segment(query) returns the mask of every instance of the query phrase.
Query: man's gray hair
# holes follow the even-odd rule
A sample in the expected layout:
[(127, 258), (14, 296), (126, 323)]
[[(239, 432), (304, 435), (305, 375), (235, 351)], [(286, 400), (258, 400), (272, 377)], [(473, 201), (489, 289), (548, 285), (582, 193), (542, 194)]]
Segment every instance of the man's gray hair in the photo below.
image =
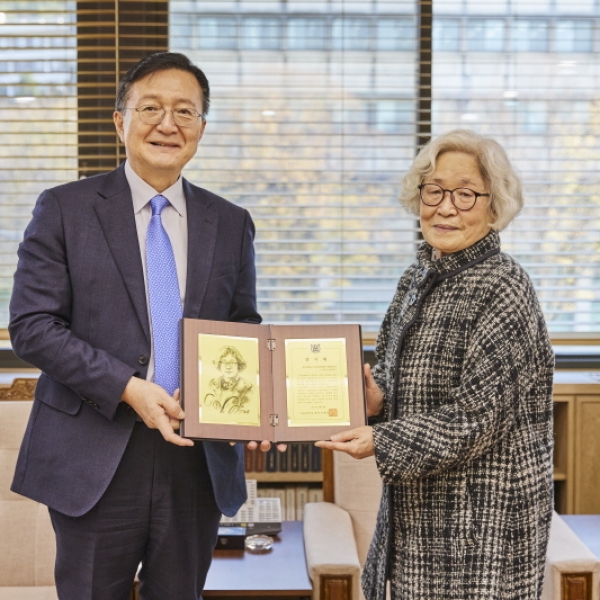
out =
[(420, 212), (420, 198), (418, 186), (435, 171), (437, 158), (445, 152), (463, 152), (474, 157), (477, 162), (482, 177), (490, 194), (490, 206), (493, 217), (490, 226), (492, 230), (500, 231), (506, 228), (523, 207), (523, 198), (521, 181), (502, 146), (492, 138), (481, 135), (469, 130), (457, 129), (435, 138), (422, 148), (402, 181), (400, 201), (407, 211), (418, 216)]

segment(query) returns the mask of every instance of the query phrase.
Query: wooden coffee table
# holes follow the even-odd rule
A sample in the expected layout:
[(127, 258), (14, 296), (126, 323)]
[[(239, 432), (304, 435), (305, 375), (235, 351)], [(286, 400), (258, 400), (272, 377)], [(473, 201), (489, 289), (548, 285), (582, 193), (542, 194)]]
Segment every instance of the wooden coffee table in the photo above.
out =
[(268, 598), (272, 600), (309, 600), (312, 596), (312, 586), (307, 571), (304, 551), (303, 532), (303, 523), (299, 521), (283, 522), (282, 532), (275, 538), (272, 550), (263, 554), (255, 554), (242, 550), (216, 551), (208, 574), (203, 596), (204, 600), (227, 597), (231, 600), (241, 600), (261, 598)]

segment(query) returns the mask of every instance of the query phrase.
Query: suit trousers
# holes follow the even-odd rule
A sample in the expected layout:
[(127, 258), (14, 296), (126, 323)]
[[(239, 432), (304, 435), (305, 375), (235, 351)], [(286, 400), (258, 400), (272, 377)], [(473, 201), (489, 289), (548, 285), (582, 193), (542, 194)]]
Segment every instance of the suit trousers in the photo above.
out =
[(176, 446), (165, 441), (158, 431), (147, 428), (145, 424), (137, 422), (125, 452), (113, 479), (98, 503), (84, 516), (71, 517), (50, 509), (57, 542), (55, 576), (59, 600), (128, 600), (136, 572), (140, 564), (140, 595), (143, 600), (196, 600), (200, 598), (216, 542), (218, 526), (221, 515), (215, 501), (202, 443), (197, 441), (193, 448)]

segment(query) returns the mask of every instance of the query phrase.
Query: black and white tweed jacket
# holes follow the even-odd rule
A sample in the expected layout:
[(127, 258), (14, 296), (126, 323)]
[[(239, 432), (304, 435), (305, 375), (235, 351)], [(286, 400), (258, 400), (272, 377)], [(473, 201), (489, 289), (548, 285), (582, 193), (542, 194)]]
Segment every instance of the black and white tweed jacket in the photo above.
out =
[(376, 350), (378, 363), (374, 370), (375, 379), (385, 394), (384, 413), (374, 420), (374, 441), (377, 466), (385, 486), (375, 532), (363, 574), (363, 589), (368, 600), (384, 600), (386, 578), (390, 580), (395, 600), (537, 600), (540, 596), (552, 508), (552, 389), (554, 357), (536, 295), (526, 272), (509, 256), (500, 252), (499, 234), (492, 232), (472, 246), (434, 262), (430, 245), (422, 243), (417, 261), (404, 273), (381, 327)]

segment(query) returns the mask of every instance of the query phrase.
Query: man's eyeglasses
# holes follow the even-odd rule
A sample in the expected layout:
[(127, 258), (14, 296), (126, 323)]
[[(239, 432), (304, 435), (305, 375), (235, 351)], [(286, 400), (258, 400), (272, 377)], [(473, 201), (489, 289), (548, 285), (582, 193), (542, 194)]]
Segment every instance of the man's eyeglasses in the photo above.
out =
[(467, 188), (456, 188), (452, 190), (445, 189), (436, 184), (421, 184), (419, 187), (421, 201), (428, 206), (438, 206), (443, 200), (446, 192), (450, 193), (450, 198), (453, 205), (458, 209), (464, 211), (471, 210), (480, 196), (490, 196), (490, 193), (479, 193)]
[[(141, 121), (146, 124), (151, 125), (157, 125), (162, 122), (167, 109), (160, 107), (149, 105), (145, 105), (140, 107), (132, 108), (129, 110), (135, 110), (138, 114)], [(204, 115), (194, 109), (188, 108), (179, 108), (168, 111), (172, 113), (173, 121), (179, 127), (191, 127), (195, 125), (200, 117), (204, 120)]]

